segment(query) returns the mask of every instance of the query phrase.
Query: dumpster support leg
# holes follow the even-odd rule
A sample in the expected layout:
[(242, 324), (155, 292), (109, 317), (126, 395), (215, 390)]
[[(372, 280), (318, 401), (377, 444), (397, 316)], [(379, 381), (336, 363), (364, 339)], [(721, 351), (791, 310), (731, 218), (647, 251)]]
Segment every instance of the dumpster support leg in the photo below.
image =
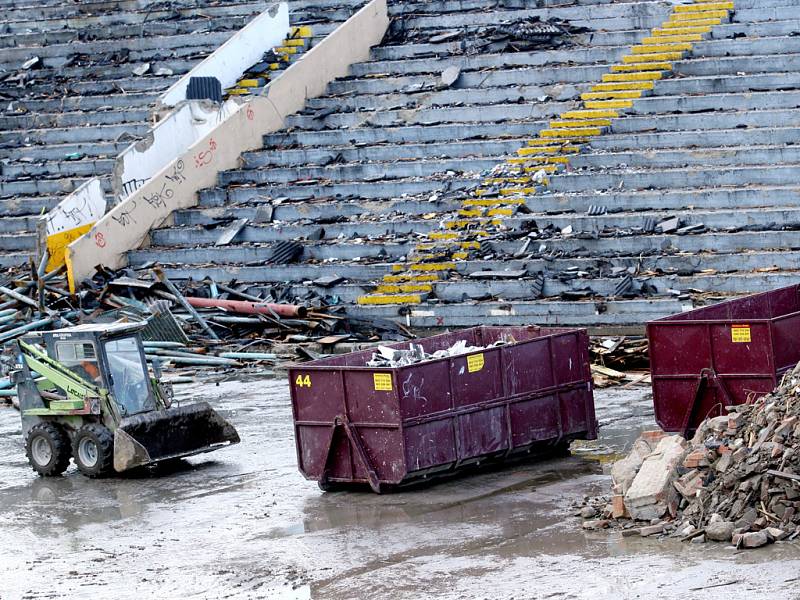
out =
[(338, 415), (334, 420), (330, 439), (330, 443), (324, 467), (320, 481), (321, 486), (328, 482), (328, 475), (335, 450), (335, 442), (337, 430), (342, 427), (357, 457), (366, 471), (370, 487), (376, 493), (381, 493), (380, 481), (362, 444), (355, 426), (351, 424), (346, 416), (342, 415)]
[(722, 379), (718, 377), (713, 369), (705, 368), (700, 371), (700, 376), (693, 400), (688, 408), (683, 420), (681, 428), (681, 434), (685, 439), (689, 439), (689, 433), (693, 430), (692, 425), (702, 400), (703, 395), (710, 384), (712, 380), (722, 392), (726, 402), (725, 406), (732, 406), (734, 403)]

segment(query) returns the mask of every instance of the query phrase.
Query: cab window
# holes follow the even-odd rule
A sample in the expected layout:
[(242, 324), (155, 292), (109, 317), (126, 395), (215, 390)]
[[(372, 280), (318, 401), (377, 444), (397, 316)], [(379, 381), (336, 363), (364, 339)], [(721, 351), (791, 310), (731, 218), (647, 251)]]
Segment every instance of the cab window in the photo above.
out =
[(96, 351), (93, 342), (81, 341), (79, 342), (57, 342), (55, 346), (56, 356), (57, 360), (74, 373), (83, 379), (96, 385), (102, 386), (102, 380), (98, 363)]

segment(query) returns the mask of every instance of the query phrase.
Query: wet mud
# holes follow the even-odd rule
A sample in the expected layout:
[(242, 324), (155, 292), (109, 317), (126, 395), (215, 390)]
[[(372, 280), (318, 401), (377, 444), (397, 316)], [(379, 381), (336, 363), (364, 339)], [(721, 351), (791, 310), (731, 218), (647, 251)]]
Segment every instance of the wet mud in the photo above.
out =
[(614, 532), (583, 532), (571, 506), (584, 496), (605, 493), (609, 486), (608, 467), (643, 430), (655, 426), (648, 388), (597, 390), (596, 401), (601, 433), (598, 442), (576, 444), (572, 456), (516, 465), (386, 496), (359, 491), (324, 493), (297, 473), (287, 382), (280, 379), (243, 382), (198, 383), (176, 388), (181, 400), (207, 400), (237, 427), (243, 443), (214, 453), (193, 457), (166, 469), (136, 472), (106, 480), (87, 480), (71, 468), (63, 478), (43, 479), (34, 475), (25, 459), (17, 411), (0, 407), (0, 598), (140, 598), (411, 599), (424, 598), (481, 599), (774, 598), (799, 598), (800, 545), (784, 542), (756, 552), (738, 552), (723, 545), (687, 545), (675, 540), (624, 539)]

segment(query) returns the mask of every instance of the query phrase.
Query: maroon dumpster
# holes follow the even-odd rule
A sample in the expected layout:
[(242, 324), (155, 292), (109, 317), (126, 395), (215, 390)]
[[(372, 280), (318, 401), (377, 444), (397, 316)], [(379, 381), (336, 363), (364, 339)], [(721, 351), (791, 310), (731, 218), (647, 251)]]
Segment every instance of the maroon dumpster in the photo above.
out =
[(656, 320), (647, 324), (653, 395), (657, 423), (666, 431), (675, 431), (689, 436), (706, 417), (722, 415), (725, 406), (751, 401), (773, 390), (782, 375), (800, 361), (800, 284), (724, 302)]
[[(459, 341), (483, 350), (396, 367), (369, 367), (373, 349), (292, 366), (289, 371), (299, 471), (307, 478), (318, 481), (323, 490), (333, 485), (367, 483), (375, 493), (493, 461), (500, 461), (564, 447), (571, 439), (597, 439), (587, 337), (585, 330), (530, 327), (479, 327), (412, 341), (429, 354), (450, 348)], [(387, 345), (393, 349), (409, 349), (409, 341)]]

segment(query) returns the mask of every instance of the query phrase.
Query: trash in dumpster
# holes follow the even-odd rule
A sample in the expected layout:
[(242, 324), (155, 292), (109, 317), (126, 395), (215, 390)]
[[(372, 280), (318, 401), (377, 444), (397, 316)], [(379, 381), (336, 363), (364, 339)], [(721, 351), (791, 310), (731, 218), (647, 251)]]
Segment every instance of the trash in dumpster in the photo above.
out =
[(612, 467), (613, 496), (592, 499), (580, 509), (587, 529), (621, 527), (624, 535), (668, 535), (696, 543), (708, 541), (728, 542), (739, 548), (754, 548), (785, 539), (793, 540), (800, 536), (800, 512), (797, 506), (800, 492), (800, 365), (784, 376), (778, 388), (748, 404), (729, 406), (726, 414), (703, 420), (690, 443), (677, 434), (671, 436), (659, 431), (646, 432), (634, 443), (631, 453)]
[[(401, 342), (387, 347), (420, 356), (442, 351), (446, 356), (396, 367), (371, 367), (372, 349), (289, 367), (289, 375), (299, 469), (306, 478), (316, 480), (323, 490), (339, 484), (367, 484), (377, 493), (482, 465), (565, 449), (572, 439), (596, 439), (597, 432), (588, 355), (588, 337), (584, 329), (524, 327), (478, 327), (421, 339), (413, 344), (423, 350), (410, 350)], [(452, 348), (481, 348), (464, 354), (449, 354)]]
[[(408, 349), (396, 348), (385, 346), (378, 346), (371, 360), (367, 362), (367, 366), (374, 367), (400, 367), (427, 361), (483, 351), (488, 348), (481, 346), (468, 346), (465, 340), (458, 340), (450, 348), (438, 350), (428, 355), (422, 345), (410, 343)], [(488, 347), (495, 347), (509, 343), (513, 343), (514, 339), (501, 339)]]

